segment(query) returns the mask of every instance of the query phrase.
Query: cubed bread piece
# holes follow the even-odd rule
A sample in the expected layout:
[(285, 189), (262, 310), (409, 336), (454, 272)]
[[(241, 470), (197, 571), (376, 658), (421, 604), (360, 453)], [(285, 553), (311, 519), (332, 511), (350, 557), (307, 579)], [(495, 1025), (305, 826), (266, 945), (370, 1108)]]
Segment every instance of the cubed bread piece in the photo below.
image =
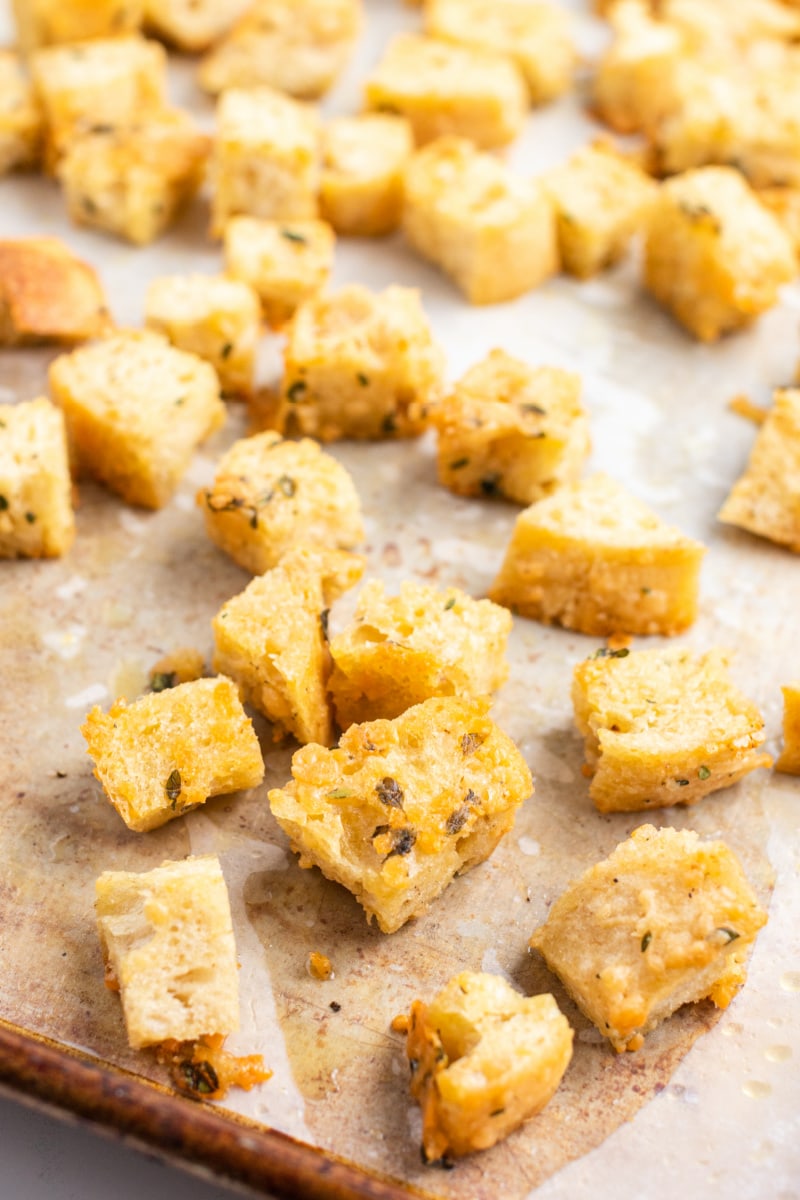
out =
[(327, 642), (327, 619), (329, 605), (341, 592), (354, 585), (363, 573), (363, 559), (342, 551), (300, 548), (286, 552), (276, 567), (252, 580), (244, 591), (227, 602), (213, 620), (215, 644), (213, 667), (236, 681), (243, 699), (273, 722), (275, 741), (290, 733), (302, 744), (313, 742), (330, 746), (333, 741), (333, 722), (327, 688), (331, 665)]
[(404, 117), (378, 113), (366, 113), (359, 116), (336, 118), (324, 126), (322, 136), (322, 170), (320, 184), (320, 212), (338, 234), (358, 236), (381, 236), (394, 230), (400, 222), (403, 208), (403, 169), (414, 148), (413, 132), (410, 124)]
[(684, 1004), (708, 998), (719, 1008), (725, 1008), (745, 981), (747, 951), (767, 919), (735, 855), (724, 842), (702, 842), (696, 832), (641, 825), (605, 859), (576, 879), (552, 906), (545, 923), (535, 932), (529, 945), (539, 951), (579, 1007), (618, 1051), (639, 1049), (645, 1035)]
[(775, 765), (776, 770), (795, 775), (800, 775), (800, 682), (795, 682), (782, 688), (784, 703), (783, 734), (783, 750)]
[(237, 18), (248, 5), (248, 0), (144, 0), (144, 21), (147, 29), (181, 51), (188, 53), (198, 53), (206, 50), (228, 33)]
[(528, 109), (527, 85), (519, 69), (511, 59), (500, 54), (445, 42), (415, 34), (403, 33), (392, 39), (379, 63), (367, 80), (365, 87), (366, 107), (371, 110), (402, 115), (410, 121), (417, 144), (421, 145), (442, 136), (455, 135), (470, 139), (480, 147), (488, 149), (509, 144), (521, 131)]
[(536, 105), (550, 101), (570, 89), (577, 60), (570, 16), (563, 8), (546, 0), (427, 0), (424, 12), (426, 33), (435, 38), (495, 52), (509, 57), (516, 63), (525, 78), (532, 103)]
[(363, 587), (352, 623), (331, 640), (330, 649), (334, 664), (330, 687), (338, 723), (343, 729), (362, 721), (398, 717), (403, 711), (433, 696), (483, 697), (503, 686), (509, 672), (505, 652), (512, 623), (509, 612), (487, 600), (475, 600), (455, 587), (442, 591), (430, 585), (404, 581), (398, 596), (386, 597), (383, 581), (370, 579)]
[(658, 193), (654, 181), (631, 161), (618, 153), (610, 143), (598, 141), (578, 151), (563, 165), (547, 173), (541, 181), (555, 208), (560, 258), (564, 270), (580, 278), (588, 278), (615, 263), (624, 256), (633, 235), (644, 226), (649, 208)]
[(64, 188), (69, 215), (76, 224), (98, 229), (140, 245), (149, 244), (172, 225), (203, 183), (211, 140), (197, 129), (189, 117), (179, 110), (162, 110), (155, 114), (79, 136), (71, 143), (58, 168), (59, 178)]
[(24, 71), (18, 55), (11, 51), (0, 49), (0, 177), (15, 169), (25, 169), (37, 165), (40, 160), (44, 128), (42, 113), (31, 81)]
[(260, 305), (258, 296), (246, 283), (221, 276), (186, 275), (162, 277), (154, 280), (148, 288), (145, 305), (146, 326), (164, 335), (178, 348), (195, 354), (214, 365), (224, 394), (248, 396), (253, 390), (256, 351), (260, 333)]
[(545, 1107), (554, 1094), (572, 1058), (573, 1031), (551, 994), (523, 997), (500, 976), (464, 971), (450, 980), (429, 1005), (414, 1000), (410, 1013), (407, 1052), (411, 1070), (411, 1092), (422, 1108), (422, 1155), (425, 1162), (436, 1162), (492, 1147)]
[(316, 216), (320, 168), (319, 121), (314, 109), (270, 88), (260, 87), (249, 90), (233, 89), (222, 94), (217, 111), (217, 132), (212, 160), (212, 236), (221, 236), (229, 218), (238, 214), (274, 220), (291, 220)]
[(327, 442), (345, 438), (364, 440), (418, 435), (425, 426), (425, 407), (439, 397), (444, 363), (443, 353), (435, 342), (417, 290), (394, 286), (376, 294), (359, 285), (350, 285), (331, 295), (313, 298), (298, 307), (288, 333), (279, 417), (285, 427)]
[(413, 155), (404, 171), (405, 201), (402, 227), (412, 247), (448, 274), (472, 304), (491, 304), (513, 299), (539, 285), (559, 269), (554, 211), (551, 202), (537, 181), (514, 176), (495, 156), (480, 152), (467, 138), (440, 138)]
[(612, 7), (610, 15), (614, 38), (600, 60), (592, 84), (593, 104), (598, 116), (619, 133), (651, 132), (665, 113), (670, 111), (676, 103), (676, 77), (682, 66), (686, 52), (685, 37), (679, 29), (655, 17), (649, 4), (641, 0), (621, 0)]
[(53, 170), (72, 140), (80, 134), (140, 119), (163, 106), (166, 100), (166, 53), (159, 43), (132, 36), (102, 39), (47, 47), (36, 51), (31, 58), (32, 75), (44, 111), (46, 123), (46, 165)]
[(0, 558), (24, 557), (29, 558), (56, 557), (65, 553), (73, 543), (75, 529), (65, 427), (63, 415), (47, 398), (42, 397), (28, 402), (0, 405)]
[(549, 367), (534, 368), (496, 348), (466, 372), (446, 398), (432, 409), (431, 419), (438, 432), (438, 470), (440, 482), (458, 495), (475, 496), (500, 495), (524, 505), (535, 502), (564, 484), (577, 479), (590, 448), (588, 420), (580, 401), (581, 377), (561, 369)]
[(300, 866), (318, 866), (326, 877), (345, 886), (384, 933), (394, 932), (413, 916), (420, 915), (452, 880), (489, 856), (503, 835), (512, 828), (517, 807), (533, 792), (530, 772), (515, 744), (487, 716), (487, 701), (451, 697), (429, 699), (392, 721), (380, 720), (349, 728), (333, 751), (316, 745), (304, 746), (292, 758), (292, 782), (268, 793), (272, 813), (300, 856)]
[(259, 743), (250, 721), (243, 710), (235, 683), (224, 677), (197, 680), (142, 697), (130, 705), (119, 698), (105, 714), (97, 705), (89, 712), (81, 730), (87, 742), (88, 752), (95, 764), (94, 775), (101, 783), (108, 799), (131, 831), (147, 832), (206, 802), (211, 797), (258, 786), (265, 774)]
[(321, 292), (327, 284), (333, 266), (335, 238), (329, 223), (317, 219), (273, 221), (238, 215), (227, 222), (224, 229), (224, 247), (225, 267), (228, 274), (247, 283), (258, 295), (264, 317), (271, 326), (280, 327), (290, 319), (300, 304)]
[(745, 472), (736, 483), (719, 513), (719, 519), (787, 547), (795, 553), (800, 553), (800, 389), (777, 390), (774, 403), (758, 432)]
[(572, 694), (577, 726), (584, 737), (587, 766), (592, 776), (590, 795), (600, 812), (636, 811), (673, 805), (691, 805), (710, 793), (731, 785), (754, 769), (771, 765), (770, 757), (758, 751), (765, 739), (764, 722), (757, 708), (730, 681), (727, 655), (717, 650), (698, 656), (685, 649), (669, 648), (634, 652), (602, 650), (575, 667)]
[(198, 493), (198, 504), (204, 509), (207, 532), (212, 541), (244, 568), (258, 575), (277, 565), (283, 554), (300, 544), (350, 550), (364, 538), (360, 501), (347, 469), (309, 438), (296, 442), (281, 439), (279, 434), (269, 431), (236, 441), (219, 462), (213, 486)]
[(170, 1039), (186, 1041), (209, 1035), (231, 1033), (239, 1028), (238, 965), (227, 889), (217, 855), (208, 855), (164, 864), (148, 872), (106, 871), (96, 882), (96, 913), (108, 984), (119, 990), (129, 1043), (135, 1050)]
[(78, 42), (89, 39), (116, 37), (137, 32), (142, 20), (144, 0), (12, 0), (13, 15), (16, 23), (19, 43), (24, 53), (28, 54), (41, 46)]
[(93, 268), (79, 258), (59, 239), (46, 237), (32, 237), (11, 241), (0, 241), (0, 345), (35, 344), (45, 342), (79, 342), (102, 334), (112, 325), (101, 284)]
[(647, 289), (696, 337), (707, 342), (748, 324), (776, 303), (780, 287), (796, 275), (797, 266), (791, 242), (775, 217), (758, 200), (738, 171), (725, 167), (706, 167), (677, 176), (663, 184), (649, 214), (645, 241), (644, 282)]
[(229, 88), (246, 88), (266, 85), (302, 99), (315, 99), (327, 92), (348, 62), (361, 27), (361, 0), (255, 0), (230, 32), (201, 63), (198, 76), (201, 87), (215, 95)]
[(655, 513), (608, 476), (598, 473), (587, 480), (563, 486), (559, 491), (524, 510), (517, 519), (505, 560), (489, 594), (492, 599), (527, 617), (592, 635), (633, 634), (673, 635), (685, 631), (696, 618), (700, 567), (705, 548), (661, 520)]
[(195, 356), (173, 348), (164, 337), (150, 331), (124, 331), (55, 360), (49, 371), (51, 391), (65, 413), (71, 446), (80, 468), (131, 503), (158, 509), (168, 501), (185, 473), (197, 445), (225, 421), (225, 409), (219, 397), (219, 381), (212, 367)]

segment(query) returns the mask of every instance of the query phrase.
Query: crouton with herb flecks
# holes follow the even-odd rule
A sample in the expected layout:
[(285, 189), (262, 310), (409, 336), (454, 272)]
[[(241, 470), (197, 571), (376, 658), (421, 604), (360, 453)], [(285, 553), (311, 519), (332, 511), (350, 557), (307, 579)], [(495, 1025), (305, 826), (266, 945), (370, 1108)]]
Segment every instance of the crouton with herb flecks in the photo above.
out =
[(107, 798), (129, 828), (137, 832), (147, 832), (206, 802), (210, 797), (255, 787), (263, 780), (264, 767), (256, 734), (242, 707), (235, 684), (225, 677), (197, 680), (142, 697), (130, 705), (120, 698), (106, 714), (97, 705), (90, 711), (81, 730)]
[(640, 1049), (645, 1035), (684, 1004), (708, 998), (719, 1008), (726, 1008), (746, 979), (745, 959), (757, 933), (767, 919), (734, 853), (721, 841), (703, 842), (695, 832), (643, 825), (607, 857), (573, 882), (552, 906), (546, 921), (532, 936), (530, 946), (540, 952), (578, 1006), (617, 1051)]
[(593, 635), (678, 634), (690, 626), (696, 618), (700, 567), (705, 548), (659, 518), (654, 512), (608, 476), (599, 473), (583, 481), (569, 484), (523, 511), (517, 519), (501, 570), (490, 590), (490, 598), (526, 617)]
[(0, 406), (0, 558), (24, 557), (29, 558), (56, 557), (65, 553), (73, 542), (75, 531), (64, 416), (47, 398), (41, 397), (32, 401)]
[(572, 1058), (573, 1031), (551, 994), (523, 997), (500, 976), (464, 971), (450, 980), (429, 1005), (417, 1000), (412, 1004), (406, 1050), (411, 1070), (411, 1091), (422, 1110), (422, 1154), (425, 1162), (436, 1162), (490, 1148), (544, 1108), (554, 1094)]
[(350, 475), (340, 463), (310, 439), (289, 442), (270, 430), (235, 442), (219, 462), (213, 486), (200, 492), (197, 499), (204, 512), (208, 536), (241, 567), (259, 575), (277, 565), (283, 555), (300, 544), (349, 551), (363, 539), (360, 501)]
[(760, 750), (765, 738), (763, 719), (756, 706), (735, 687), (728, 674), (728, 656), (717, 650), (698, 656), (683, 648), (660, 650), (602, 650), (575, 667), (572, 692), (576, 722), (585, 740), (587, 764), (592, 776), (590, 795), (600, 812), (642, 810), (673, 805), (692, 805), (708, 794), (731, 785), (756, 768), (770, 765), (771, 759)]
[(229, 275), (248, 284), (258, 295), (265, 320), (273, 327), (280, 327), (290, 320), (301, 303), (314, 297), (325, 288), (333, 267), (335, 238), (329, 223), (315, 219), (270, 221), (239, 215), (227, 222), (224, 231), (224, 253), (226, 270)]
[(300, 856), (300, 866), (318, 866), (325, 876), (347, 888), (384, 933), (391, 933), (422, 912), (460, 875), (487, 858), (512, 826), (517, 808), (533, 792), (529, 769), (513, 742), (487, 716), (487, 701), (449, 697), (431, 699), (412, 708), (393, 721), (380, 720), (349, 728), (333, 751), (311, 744), (294, 753), (291, 782), (268, 793), (271, 811)]
[(405, 581), (398, 596), (386, 596), (383, 581), (370, 579), (362, 589), (352, 623), (330, 641), (334, 668), (329, 684), (338, 723), (342, 729), (359, 722), (399, 716), (405, 710), (433, 696), (487, 696), (504, 684), (508, 674), (505, 648), (512, 624), (509, 612), (487, 600), (476, 600), (454, 587), (443, 591), (429, 585)]
[(65, 414), (71, 447), (81, 470), (101, 482), (129, 503), (159, 509), (169, 500), (184, 474), (198, 445), (224, 422), (225, 410), (219, 395), (219, 381), (213, 368), (207, 363), (170, 345), (164, 337), (151, 331), (123, 331), (56, 359), (49, 371), (51, 392)]

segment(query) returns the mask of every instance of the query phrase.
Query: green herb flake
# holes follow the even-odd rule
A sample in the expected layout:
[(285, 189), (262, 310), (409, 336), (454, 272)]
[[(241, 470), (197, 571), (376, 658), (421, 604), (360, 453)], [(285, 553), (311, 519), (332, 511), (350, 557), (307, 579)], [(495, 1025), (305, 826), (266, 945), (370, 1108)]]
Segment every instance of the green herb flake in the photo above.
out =
[(154, 693), (158, 693), (173, 688), (176, 682), (175, 672), (155, 672), (151, 678), (151, 689)]
[(741, 935), (737, 932), (727, 927), (719, 927), (714, 932), (725, 936), (726, 944), (738, 939)]
[(363, 387), (369, 386), (369, 379), (367, 375), (362, 372), (359, 372), (356, 377), (359, 384)]
[(402, 810), (403, 806), (404, 793), (395, 779), (387, 776), (375, 785), (375, 790), (381, 803), (387, 807)]
[(299, 401), (304, 393), (307, 389), (307, 385), (305, 381), (301, 380), (296, 380), (286, 389), (286, 397), (290, 403), (295, 403)]
[(642, 953), (646, 952), (652, 940), (652, 934), (649, 930), (644, 935), (641, 940), (640, 947)]
[(463, 457), (453, 461), (449, 465), (451, 470), (459, 470), (469, 465), (469, 457)]
[(327, 793), (328, 798), (336, 799), (352, 798), (353, 792), (345, 788), (337, 788)]
[(171, 803), (173, 810), (182, 791), (182, 782), (180, 773), (178, 769), (173, 769), (167, 779), (165, 786), (166, 794)]
[(456, 601), (456, 597), (450, 597), (445, 604), (444, 611), (448, 611), (455, 607)]
[(302, 234), (287, 228), (282, 228), (280, 231), (281, 236), (288, 241), (297, 244), (307, 245), (307, 238)]
[(679, 787), (684, 787), (689, 786), (690, 781), (685, 778), (675, 778), (674, 781)]
[(296, 492), (296, 482), (289, 476), (284, 474), (280, 476), (277, 482), (278, 487), (285, 497), (293, 497)]
[(219, 1090), (219, 1082), (217, 1074), (213, 1066), (208, 1061), (194, 1062), (190, 1060), (185, 1060), (179, 1064), (180, 1078), (185, 1090), (202, 1095), (209, 1095)]
[(547, 410), (535, 403), (527, 402), (520, 405), (523, 412), (541, 416), (547, 415)]
[(640, 590), (642, 595), (648, 595), (652, 594), (652, 588), (643, 586)]
[(497, 1117), (505, 1113), (505, 1108), (499, 1108), (494, 1110), (490, 1113), (490, 1117)]
[(0, 511), (6, 511), (9, 507), (9, 502), (5, 495), (0, 494)]
[(709, 767), (705, 765), (701, 765), (698, 770), (697, 774), (699, 779), (704, 781), (711, 777), (711, 771)]
[(615, 658), (619, 659), (626, 658), (630, 653), (629, 648), (622, 648), (614, 650), (607, 647), (602, 647), (589, 656), (590, 659), (611, 658)]
[(250, 517), (249, 522), (250, 528), (257, 531), (259, 522), (258, 519), (258, 512), (254, 509)]
[(174, 407), (179, 407), (183, 406), (186, 400), (186, 396), (181, 396), (176, 398), (174, 402)]
[(35, 523), (37, 518), (35, 513), (28, 511), (25, 514), (25, 519), (27, 523), (31, 524)]
[(220, 356), (222, 360), (226, 360), (232, 353), (234, 348), (233, 343), (229, 342), (221, 348)]

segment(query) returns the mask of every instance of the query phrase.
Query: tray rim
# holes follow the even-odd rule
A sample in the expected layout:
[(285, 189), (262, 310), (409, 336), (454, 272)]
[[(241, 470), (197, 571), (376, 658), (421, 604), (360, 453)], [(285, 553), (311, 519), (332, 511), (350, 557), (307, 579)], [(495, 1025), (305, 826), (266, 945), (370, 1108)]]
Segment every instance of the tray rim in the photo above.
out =
[(70, 1047), (0, 1018), (0, 1094), (65, 1121), (75, 1120), (97, 1134), (119, 1139), (183, 1171), (230, 1186), (240, 1191), (277, 1200), (407, 1200), (425, 1193), (359, 1167), (325, 1151), (228, 1110), (183, 1097), (161, 1085), (106, 1062), (84, 1050)]

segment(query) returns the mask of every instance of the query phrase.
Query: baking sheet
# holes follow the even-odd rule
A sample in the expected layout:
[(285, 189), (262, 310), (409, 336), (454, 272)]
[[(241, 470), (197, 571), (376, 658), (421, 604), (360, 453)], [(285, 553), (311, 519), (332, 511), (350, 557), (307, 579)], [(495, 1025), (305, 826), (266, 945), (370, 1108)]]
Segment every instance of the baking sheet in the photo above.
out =
[[(95, 783), (78, 728), (89, 706), (141, 690), (151, 663), (172, 647), (193, 644), (211, 656), (210, 618), (249, 578), (207, 541), (193, 494), (213, 477), (215, 460), (245, 427), (242, 408), (231, 404), (228, 426), (202, 449), (172, 503), (156, 514), (133, 510), (92, 484), (81, 485), (77, 544), (62, 562), (2, 564), (0, 579), (0, 677), (3, 681), (0, 918), (0, 1017), (149, 1078), (161, 1078), (149, 1058), (126, 1049), (118, 999), (105, 991), (93, 919), (94, 878), (104, 869), (146, 870), (165, 859), (216, 851), (229, 884), (240, 959), (243, 1027), (229, 1044), (238, 1053), (261, 1052), (275, 1073), (269, 1084), (226, 1100), (232, 1110), (434, 1195), (517, 1200), (537, 1188), (537, 1199), (691, 1195), (790, 1198), (800, 1177), (800, 927), (797, 781), (762, 771), (691, 810), (662, 810), (655, 821), (726, 838), (741, 858), (771, 916), (756, 945), (747, 987), (724, 1015), (704, 1005), (684, 1009), (647, 1039), (638, 1053), (615, 1057), (526, 947), (527, 938), (566, 883), (644, 820), (635, 814), (599, 815), (590, 803), (568, 695), (572, 666), (599, 642), (516, 619), (510, 649), (511, 675), (494, 708), (495, 719), (518, 741), (536, 776), (536, 792), (491, 860), (454, 884), (428, 914), (389, 938), (369, 928), (352, 897), (314, 872), (299, 870), (267, 808), (266, 790), (288, 779), (290, 750), (274, 750), (266, 725), (258, 724), (268, 768), (264, 786), (244, 796), (224, 797), (144, 837), (127, 832)], [(794, 372), (800, 292), (794, 285), (758, 328), (712, 348), (695, 345), (639, 293), (635, 260), (585, 285), (558, 278), (515, 304), (472, 310), (396, 237), (380, 243), (340, 242), (334, 281), (419, 286), (453, 379), (495, 345), (537, 364), (563, 365), (581, 373), (592, 424), (592, 468), (608, 470), (667, 518), (710, 546), (703, 574), (701, 615), (684, 642), (699, 650), (718, 643), (736, 650), (734, 676), (765, 712), (773, 751), (780, 724), (780, 685), (799, 675), (800, 566), (790, 554), (717, 524), (713, 516), (745, 460), (755, 428), (725, 410), (730, 395), (744, 390), (761, 402)], [(464, 968), (498, 971), (523, 990), (553, 990), (576, 1029), (576, 1055), (558, 1095), (542, 1115), (498, 1148), (442, 1173), (419, 1164), (419, 1114), (408, 1098), (403, 1039), (389, 1032), (390, 1018)], [(501, 560), (517, 510), (508, 504), (460, 500), (436, 486), (432, 442), (331, 447), (354, 475), (367, 517), (369, 569), (392, 585), (413, 577), (484, 594)], [(206, 240), (207, 212), (201, 200), (173, 234), (142, 251), (69, 226), (56, 185), (41, 179), (0, 180), (0, 237), (45, 231), (59, 235), (100, 270), (118, 323), (140, 323), (146, 282), (160, 273), (219, 270), (219, 249)], [(585, 141), (594, 129), (571, 96), (533, 117), (510, 157), (521, 170), (542, 170)], [(358, 84), (392, 30), (414, 25), (415, 15), (390, 1), (367, 4), (369, 27), (355, 62), (325, 110), (357, 108)], [(0, 401), (30, 398), (44, 388), (47, 352), (0, 354)], [(188, 63), (174, 63), (174, 96), (208, 122), (212, 107), (194, 90)], [(309, 978), (304, 965), (311, 949), (330, 955), (336, 976), (324, 984)], [(279, 363), (280, 342), (268, 339), (261, 364), (265, 380)], [(597, 44), (600, 27), (584, 17), (579, 30), (586, 50)], [(332, 629), (345, 619), (352, 596), (334, 607)]]

